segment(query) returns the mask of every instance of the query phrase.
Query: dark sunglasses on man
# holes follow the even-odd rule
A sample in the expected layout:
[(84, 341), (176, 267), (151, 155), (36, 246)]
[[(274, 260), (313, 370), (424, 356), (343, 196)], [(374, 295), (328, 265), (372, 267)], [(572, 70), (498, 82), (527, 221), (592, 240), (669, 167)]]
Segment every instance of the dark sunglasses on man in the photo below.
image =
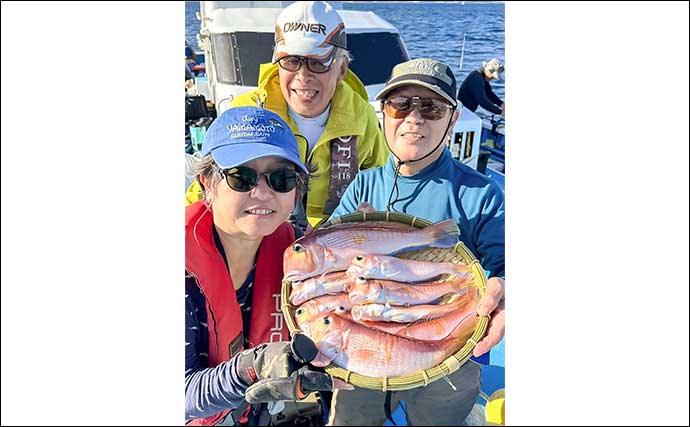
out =
[(427, 120), (440, 120), (451, 107), (449, 104), (441, 100), (432, 98), (421, 98), (417, 96), (411, 97), (397, 96), (388, 99), (382, 102), (382, 110), (385, 110), (386, 115), (396, 119), (400, 119), (405, 117), (411, 113), (413, 108), (417, 106), (422, 117)]
[(294, 55), (282, 57), (277, 61), (280, 67), (287, 71), (296, 72), (300, 69), (303, 63), (306, 64), (307, 69), (313, 73), (320, 74), (328, 72), (337, 59), (335, 58), (333, 53), (327, 58), (323, 60)]
[(267, 172), (259, 172), (251, 168), (242, 166), (226, 169), (221, 169), (219, 172), (225, 179), (229, 187), (238, 192), (248, 192), (257, 186), (261, 177), (265, 175), (269, 187), (273, 190), (280, 193), (286, 193), (291, 191), (297, 186), (299, 178), (299, 173), (293, 169), (283, 168)]

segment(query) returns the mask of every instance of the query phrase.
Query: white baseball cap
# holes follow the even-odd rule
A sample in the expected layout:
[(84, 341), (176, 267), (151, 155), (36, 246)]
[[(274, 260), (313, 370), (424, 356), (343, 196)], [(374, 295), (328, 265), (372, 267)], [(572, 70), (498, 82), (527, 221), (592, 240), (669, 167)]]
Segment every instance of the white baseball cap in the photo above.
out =
[(273, 59), (274, 63), (283, 57), (292, 55), (307, 56), (320, 59), (324, 59), (330, 56), (334, 47), (347, 48), (345, 26), (340, 16), (330, 4), (322, 1), (298, 1), (285, 8), (278, 17), (275, 27), (275, 46)]
[(483, 69), (495, 79), (499, 79), (501, 74), (504, 70), (504, 66), (498, 59), (494, 58), (490, 60), (483, 62)]

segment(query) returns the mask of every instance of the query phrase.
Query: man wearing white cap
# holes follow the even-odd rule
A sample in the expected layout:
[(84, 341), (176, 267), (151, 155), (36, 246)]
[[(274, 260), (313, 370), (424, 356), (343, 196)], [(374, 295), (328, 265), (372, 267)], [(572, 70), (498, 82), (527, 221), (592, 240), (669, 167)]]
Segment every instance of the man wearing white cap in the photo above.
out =
[(465, 78), (458, 92), (458, 98), (464, 107), (474, 112), (480, 106), (493, 113), (503, 115), (505, 114), (505, 104), (493, 91), (489, 82), (495, 79), (499, 79), (504, 70), (503, 64), (498, 59), (494, 58), (490, 60), (483, 62), (482, 68), (474, 70)]
[(233, 106), (258, 105), (275, 112), (287, 122), (297, 138), (302, 161), (316, 168), (304, 203), (306, 218), (311, 226), (315, 227), (327, 218), (338, 204), (342, 195), (359, 170), (385, 165), (388, 152), (374, 109), (368, 102), (368, 96), (363, 84), (348, 68), (349, 64), (345, 26), (340, 16), (328, 3), (317, 1), (294, 2), (282, 11), (276, 22), (273, 64), (263, 64), (260, 69), (259, 89), (234, 99)]

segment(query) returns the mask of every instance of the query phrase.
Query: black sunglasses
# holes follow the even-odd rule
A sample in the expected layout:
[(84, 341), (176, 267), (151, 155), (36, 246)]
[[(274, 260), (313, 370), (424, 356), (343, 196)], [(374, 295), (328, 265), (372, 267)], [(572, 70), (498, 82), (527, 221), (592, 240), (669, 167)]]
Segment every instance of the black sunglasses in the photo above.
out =
[(420, 114), (424, 119), (434, 121), (439, 120), (445, 116), (446, 111), (452, 107), (447, 103), (434, 98), (421, 98), (417, 96), (411, 97), (397, 96), (384, 101), (382, 106), (387, 115), (396, 119), (400, 119), (405, 117), (411, 113), (416, 104), (419, 108)]
[(331, 57), (323, 61), (311, 58), (299, 56), (287, 56), (277, 60), (280, 67), (287, 71), (294, 72), (298, 71), (304, 62), (308, 70), (317, 74), (322, 74), (328, 72), (332, 66), (336, 62), (336, 58)]
[(299, 177), (298, 172), (292, 169), (284, 168), (278, 169), (268, 172), (259, 172), (251, 168), (242, 166), (226, 169), (221, 169), (219, 172), (225, 179), (229, 187), (238, 192), (247, 192), (256, 187), (261, 177), (266, 176), (269, 187), (275, 191), (281, 193), (287, 193), (294, 189), (298, 183)]

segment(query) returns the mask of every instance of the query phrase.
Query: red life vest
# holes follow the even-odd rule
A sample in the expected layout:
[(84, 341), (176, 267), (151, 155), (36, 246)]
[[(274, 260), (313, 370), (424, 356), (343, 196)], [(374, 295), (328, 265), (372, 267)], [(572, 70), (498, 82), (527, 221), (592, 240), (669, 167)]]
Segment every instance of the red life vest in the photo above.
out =
[[(203, 200), (186, 207), (186, 233), (185, 237), (186, 251), (185, 270), (195, 277), (206, 302), (209, 342), (208, 357), (209, 367), (214, 367), (244, 348), (242, 314), (236, 296), (236, 291), (225, 263), (215, 244), (213, 234), (213, 214)], [(291, 224), (285, 222), (278, 227), (274, 233), (263, 238), (258, 252), (254, 283), (249, 336), (250, 348), (265, 342), (289, 341), (289, 331), (283, 317), (280, 305), (281, 283), (283, 275), (282, 264), (284, 250), (295, 240), (295, 233)], [(186, 425), (213, 425), (223, 419), (229, 411), (224, 411), (206, 418), (191, 420)]]

